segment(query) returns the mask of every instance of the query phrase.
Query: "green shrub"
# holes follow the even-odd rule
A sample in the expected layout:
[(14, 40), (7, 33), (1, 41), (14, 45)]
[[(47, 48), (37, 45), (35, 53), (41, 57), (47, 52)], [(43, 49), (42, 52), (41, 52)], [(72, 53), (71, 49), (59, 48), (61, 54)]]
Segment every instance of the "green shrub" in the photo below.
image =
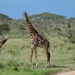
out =
[(9, 66), (19, 66), (19, 65), (16, 61), (10, 60), (9, 61), (7, 64)]
[(75, 53), (74, 51), (74, 56), (73, 60), (75, 61)]
[(15, 52), (11, 49), (7, 51), (9, 53), (14, 56), (15, 54)]
[(0, 69), (4, 67), (4, 66), (2, 62), (0, 62)]
[(24, 68), (24, 71), (27, 72), (32, 72), (34, 71), (29, 68)]
[(66, 49), (71, 50), (72, 49), (71, 46), (67, 46), (69, 47)]
[(70, 38), (70, 42), (75, 44), (75, 37), (71, 37), (73, 38)]
[(10, 28), (8, 24), (6, 23), (2, 24), (0, 24), (0, 35), (2, 35), (2, 34), (10, 31)]
[(13, 69), (15, 71), (19, 71), (19, 70), (17, 66), (14, 66)]

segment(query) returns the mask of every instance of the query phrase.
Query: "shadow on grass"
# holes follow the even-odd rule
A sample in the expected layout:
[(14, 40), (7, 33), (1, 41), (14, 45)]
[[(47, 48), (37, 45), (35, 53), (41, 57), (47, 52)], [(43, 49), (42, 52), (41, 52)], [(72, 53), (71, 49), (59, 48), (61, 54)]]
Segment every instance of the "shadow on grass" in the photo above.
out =
[(57, 65), (51, 64), (51, 66), (49, 67), (44, 66), (46, 65), (38, 65), (38, 67), (35, 66), (37, 65), (32, 64), (34, 65), (29, 66), (29, 64), (25, 67), (29, 67), (34, 69), (39, 68), (69, 68), (67, 67), (69, 66), (65, 65), (60, 66), (62, 65)]
[(53, 64), (49, 67), (52, 68), (68, 68), (68, 66), (66, 65), (61, 66), (57, 65), (53, 65)]

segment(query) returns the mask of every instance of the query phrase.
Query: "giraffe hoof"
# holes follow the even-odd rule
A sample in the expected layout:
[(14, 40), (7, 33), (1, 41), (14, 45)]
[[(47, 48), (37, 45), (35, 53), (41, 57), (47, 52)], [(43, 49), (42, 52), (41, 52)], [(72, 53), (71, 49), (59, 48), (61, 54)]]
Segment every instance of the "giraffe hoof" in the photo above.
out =
[(31, 66), (31, 63), (29, 63), (29, 66)]
[(46, 68), (50, 68), (50, 65), (46, 65)]
[(36, 67), (38, 67), (38, 63), (36, 63)]

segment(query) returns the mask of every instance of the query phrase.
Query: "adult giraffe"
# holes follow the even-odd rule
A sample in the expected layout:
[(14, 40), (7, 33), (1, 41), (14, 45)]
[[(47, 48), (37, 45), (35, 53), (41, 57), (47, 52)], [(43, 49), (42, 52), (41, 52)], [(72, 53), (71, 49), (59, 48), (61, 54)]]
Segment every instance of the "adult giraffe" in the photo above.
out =
[(36, 68), (38, 65), (37, 52), (36, 47), (43, 47), (46, 53), (47, 59), (46, 67), (50, 67), (50, 54), (49, 50), (50, 44), (48, 40), (41, 36), (38, 32), (32, 25), (28, 18), (27, 13), (28, 12), (23, 12), (23, 14), (22, 14), (25, 19), (26, 23), (26, 24), (28, 27), (30, 33), (31, 39), (30, 40), (31, 46), (31, 50), (30, 61), (29, 65), (31, 65), (32, 62), (33, 50), (35, 55), (36, 61)]

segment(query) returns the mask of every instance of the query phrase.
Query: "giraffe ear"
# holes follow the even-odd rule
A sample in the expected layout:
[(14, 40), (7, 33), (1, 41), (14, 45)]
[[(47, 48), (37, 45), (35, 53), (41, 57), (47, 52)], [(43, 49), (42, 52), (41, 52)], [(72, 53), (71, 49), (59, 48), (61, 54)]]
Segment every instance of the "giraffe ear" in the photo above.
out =
[(23, 13), (25, 13), (24, 10)]
[(27, 11), (23, 11), (24, 14), (27, 14)]
[(22, 11), (27, 15), (28, 15), (27, 11)]
[(23, 13), (22, 14), (23, 16)]
[(25, 12), (23, 11), (24, 12), (20, 15), (23, 15), (23, 17)]

